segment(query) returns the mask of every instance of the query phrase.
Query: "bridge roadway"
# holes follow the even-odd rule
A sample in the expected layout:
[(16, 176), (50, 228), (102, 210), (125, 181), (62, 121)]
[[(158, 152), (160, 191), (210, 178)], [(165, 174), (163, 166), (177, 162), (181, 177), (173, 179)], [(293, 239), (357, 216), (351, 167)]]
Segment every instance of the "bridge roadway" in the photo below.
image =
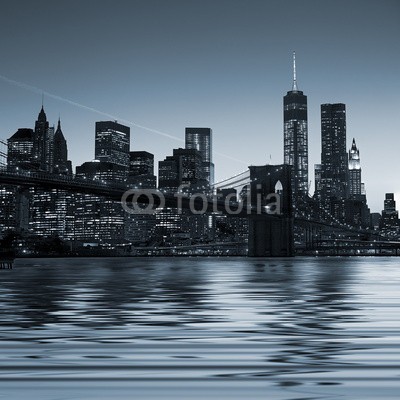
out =
[[(193, 197), (184, 194), (179, 195), (168, 193), (164, 193), (155, 189), (153, 191), (153, 195), (147, 196), (142, 193), (150, 190), (131, 188), (128, 185), (101, 181), (90, 180), (74, 176), (50, 174), (43, 172), (20, 171), (17, 173), (8, 171), (6, 167), (0, 167), (0, 184), (11, 185), (28, 188), (31, 187), (40, 187), (46, 189), (57, 189), (64, 190), (76, 193), (89, 194), (99, 196), (103, 196), (109, 199), (121, 202), (122, 197), (127, 190), (132, 194), (126, 200), (129, 207), (129, 200), (136, 196), (138, 203), (145, 205), (151, 202), (156, 207), (162, 204), (161, 196), (164, 200), (164, 206), (172, 208), (182, 207), (182, 209), (188, 209), (203, 210), (209, 212), (218, 212), (224, 214), (228, 214), (234, 217), (246, 217), (250, 215), (259, 213), (260, 211), (257, 207), (244, 206), (240, 203), (231, 201), (227, 204), (224, 200), (220, 200), (209, 198), (203, 198), (199, 196)], [(281, 215), (269, 213), (266, 208), (261, 208), (261, 212), (266, 218), (281, 219)]]
[[(144, 189), (132, 189), (127, 185), (102, 181), (90, 180), (75, 176), (49, 174), (45, 172), (20, 171), (17, 173), (7, 170), (7, 167), (0, 167), (0, 184), (6, 184), (29, 188), (30, 187), (41, 187), (47, 189), (56, 189), (65, 190), (76, 193), (90, 194), (98, 196), (103, 196), (109, 199), (121, 202), (122, 196), (127, 190), (131, 190), (131, 197), (126, 198), (129, 207), (129, 199), (136, 195), (138, 203), (145, 205), (151, 201), (148, 196), (140, 196)], [(380, 235), (370, 230), (361, 229), (332, 221), (316, 220), (310, 217), (298, 215), (294, 217), (294, 221), (297, 226), (308, 226), (333, 229), (350, 234), (356, 234), (367, 235), (372, 238), (381, 239)], [(254, 215), (260, 212), (256, 207), (244, 206), (240, 203), (231, 201), (227, 204), (224, 200), (219, 200), (207, 198), (205, 211), (210, 212), (218, 212), (224, 214), (229, 214), (233, 217), (247, 217), (252, 214)], [(160, 197), (157, 197), (157, 193), (162, 194), (165, 201), (165, 207), (176, 208), (180, 206), (184, 209), (190, 209), (194, 207), (197, 210), (201, 210), (205, 204), (205, 200), (200, 197), (192, 198), (183, 194), (179, 196), (169, 193), (163, 193), (154, 189), (154, 195), (153, 200), (156, 207), (161, 204)], [(266, 218), (277, 219), (284, 217), (283, 215), (268, 213), (266, 208), (261, 207), (261, 211)], [(233, 213), (227, 212), (228, 207)]]
[(297, 254), (311, 255), (341, 255), (345, 256), (358, 255), (372, 256), (381, 255), (389, 255), (398, 256), (400, 253), (400, 241), (389, 241), (375, 240), (371, 241), (343, 239), (323, 239), (315, 242), (312, 247), (302, 246), (297, 246), (296, 248)]

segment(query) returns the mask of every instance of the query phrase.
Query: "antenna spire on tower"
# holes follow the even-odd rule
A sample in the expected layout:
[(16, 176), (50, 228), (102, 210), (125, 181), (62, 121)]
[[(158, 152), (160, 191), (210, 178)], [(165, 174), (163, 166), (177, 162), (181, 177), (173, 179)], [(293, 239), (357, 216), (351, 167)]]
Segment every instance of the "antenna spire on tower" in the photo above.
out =
[(295, 51), (293, 51), (293, 82), (292, 91), (296, 91), (298, 90), (297, 88), (296, 71), (296, 64)]

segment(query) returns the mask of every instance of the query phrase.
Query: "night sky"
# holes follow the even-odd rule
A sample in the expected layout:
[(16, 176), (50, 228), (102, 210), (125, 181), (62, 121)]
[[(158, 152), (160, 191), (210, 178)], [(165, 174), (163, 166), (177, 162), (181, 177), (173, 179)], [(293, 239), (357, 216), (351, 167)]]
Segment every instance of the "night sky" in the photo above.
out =
[(7, 139), (20, 127), (33, 127), (44, 95), (44, 107), (51, 124), (56, 124), (59, 114), (69, 149), (69, 157), (75, 166), (94, 158), (94, 121), (114, 119), (131, 126), (131, 149), (153, 152), (157, 161), (172, 153), (172, 148), (183, 147), (185, 126), (211, 127), (214, 134), (214, 158), (217, 181), (247, 169), (248, 164), (283, 163), (283, 121), (282, 98), (291, 87), (292, 50), (296, 50), (298, 86), (308, 97), (310, 179), (313, 179), (313, 166), (320, 161), (320, 103), (344, 102), (347, 108), (347, 142), (349, 147), (354, 136), (360, 150), (363, 180), (366, 184), (368, 202), (373, 212), (383, 209), (384, 192), (395, 192), (400, 203), (399, 159), (400, 155), (400, 131), (398, 119), (400, 112), (400, 1), (363, 1), (285, 1), (231, 0), (51, 1), (2, 1), (0, 19), (0, 97), (1, 139)]

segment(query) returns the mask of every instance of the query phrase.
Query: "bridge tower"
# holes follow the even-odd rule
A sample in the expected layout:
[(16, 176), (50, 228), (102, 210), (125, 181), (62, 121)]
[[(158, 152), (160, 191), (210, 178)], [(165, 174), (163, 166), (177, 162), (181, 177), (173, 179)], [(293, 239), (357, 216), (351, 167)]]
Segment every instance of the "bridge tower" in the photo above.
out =
[[(289, 257), (294, 256), (294, 220), (292, 200), (291, 177), (291, 166), (287, 165), (267, 165), (263, 166), (249, 166), (250, 176), (251, 204), (255, 209), (260, 208), (260, 202), (261, 200), (261, 208), (273, 203), (277, 204), (278, 209), (270, 210), (273, 214), (269, 215), (258, 213), (256, 214), (252, 213), (249, 217), (249, 229), (248, 256), (253, 257)], [(279, 201), (277, 201), (276, 195), (279, 195)]]

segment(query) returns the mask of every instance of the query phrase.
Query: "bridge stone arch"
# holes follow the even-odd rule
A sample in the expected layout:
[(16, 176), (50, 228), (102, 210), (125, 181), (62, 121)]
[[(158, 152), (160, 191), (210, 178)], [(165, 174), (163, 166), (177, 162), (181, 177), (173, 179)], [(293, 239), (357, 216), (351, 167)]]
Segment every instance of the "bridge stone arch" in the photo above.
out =
[(279, 206), (278, 212), (273, 215), (267, 215), (264, 213), (253, 214), (249, 216), (249, 234), (248, 255), (252, 257), (287, 257), (294, 256), (294, 241), (293, 228), (294, 222), (292, 193), (291, 182), (291, 167), (287, 165), (265, 165), (263, 166), (250, 166), (250, 192), (251, 204), (255, 209), (259, 210), (261, 201), (261, 207), (266, 207), (270, 204), (277, 201), (277, 196), (279, 196), (278, 202)]
[(280, 194), (282, 194), (283, 190), (283, 186), (280, 180), (278, 178), (278, 180), (275, 185), (275, 193)]

